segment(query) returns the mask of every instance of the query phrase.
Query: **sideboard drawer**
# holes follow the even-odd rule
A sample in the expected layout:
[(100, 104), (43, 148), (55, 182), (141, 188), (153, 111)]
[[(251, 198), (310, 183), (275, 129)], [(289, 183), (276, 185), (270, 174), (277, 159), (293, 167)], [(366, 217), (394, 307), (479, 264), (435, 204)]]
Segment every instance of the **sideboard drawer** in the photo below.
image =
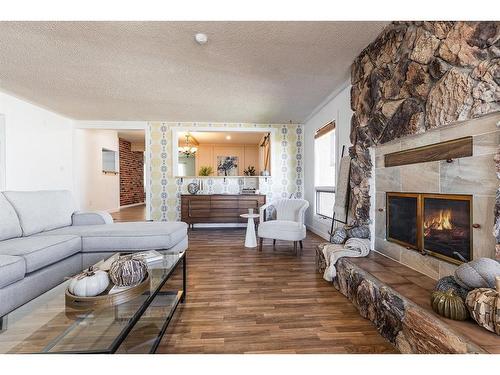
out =
[(218, 200), (213, 200), (212, 199), (210, 208), (213, 210), (214, 209), (230, 209), (237, 208), (238, 206), (238, 201), (236, 200), (228, 200), (216, 199)]
[(198, 201), (194, 200), (196, 201), (189, 201), (188, 204), (188, 208), (192, 210), (202, 210), (204, 209), (209, 210), (211, 207), (210, 201)]
[(246, 213), (250, 207), (257, 213), (260, 206), (264, 205), (266, 200), (265, 195), (225, 195), (220, 194), (218, 195), (181, 195), (181, 220), (191, 225), (198, 223), (241, 223), (246, 222), (246, 219), (241, 218), (239, 214)]

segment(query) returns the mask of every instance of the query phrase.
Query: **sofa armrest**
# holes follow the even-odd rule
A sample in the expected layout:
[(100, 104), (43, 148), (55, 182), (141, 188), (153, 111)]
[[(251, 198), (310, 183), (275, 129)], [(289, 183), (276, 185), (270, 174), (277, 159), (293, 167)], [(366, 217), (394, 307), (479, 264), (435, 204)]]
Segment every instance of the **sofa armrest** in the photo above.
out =
[(106, 212), (100, 211), (98, 212), (75, 212), (72, 216), (72, 225), (74, 226), (91, 225), (95, 225), (112, 224), (113, 220), (112, 216)]

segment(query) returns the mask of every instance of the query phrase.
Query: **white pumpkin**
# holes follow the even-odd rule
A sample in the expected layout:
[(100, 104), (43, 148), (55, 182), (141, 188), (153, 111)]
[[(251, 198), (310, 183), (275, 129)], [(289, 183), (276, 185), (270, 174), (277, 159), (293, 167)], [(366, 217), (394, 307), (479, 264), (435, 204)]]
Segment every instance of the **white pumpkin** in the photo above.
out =
[(88, 297), (95, 296), (103, 292), (108, 287), (109, 283), (109, 278), (107, 272), (99, 270), (94, 270), (90, 267), (89, 269), (71, 279), (68, 289), (70, 293), (76, 296), (84, 297)]

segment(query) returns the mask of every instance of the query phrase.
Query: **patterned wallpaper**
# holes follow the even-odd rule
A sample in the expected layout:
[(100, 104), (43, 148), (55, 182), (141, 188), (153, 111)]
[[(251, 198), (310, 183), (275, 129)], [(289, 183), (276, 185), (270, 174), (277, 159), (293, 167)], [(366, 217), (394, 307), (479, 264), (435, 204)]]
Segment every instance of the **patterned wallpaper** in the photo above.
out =
[[(258, 129), (262, 131), (275, 129), (275, 136), (272, 140), (271, 147), (271, 177), (267, 178), (259, 177), (259, 186), (260, 192), (267, 195), (267, 201), (282, 197), (287, 197), (294, 193), (298, 197), (303, 198), (303, 126), (295, 124), (279, 124), (223, 123), (193, 123), (151, 122), (148, 126), (149, 137), (150, 181), (150, 203), (149, 211), (151, 220), (172, 221), (180, 220), (180, 195), (185, 193), (187, 184), (194, 180), (190, 178), (175, 178), (172, 169), (172, 127), (180, 127), (195, 131), (197, 127), (202, 129), (208, 127), (233, 129), (238, 128)], [(225, 179), (221, 178), (205, 178), (205, 190), (211, 191), (215, 193), (231, 192), (238, 192), (241, 181), (238, 177), (229, 177)]]

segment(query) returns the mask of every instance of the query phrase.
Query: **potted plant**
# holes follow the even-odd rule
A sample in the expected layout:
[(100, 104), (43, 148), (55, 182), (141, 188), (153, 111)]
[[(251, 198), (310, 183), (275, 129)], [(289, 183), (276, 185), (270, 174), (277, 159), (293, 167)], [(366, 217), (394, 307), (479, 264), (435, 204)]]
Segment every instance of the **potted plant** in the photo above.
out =
[(256, 175), (256, 171), (254, 167), (255, 166), (248, 166), (244, 171), (244, 175), (247, 176), (254, 176)]
[(199, 173), (198, 171), (199, 176), (211, 176), (209, 175), (213, 174), (213, 168), (210, 166), (201, 166), (199, 169)]

